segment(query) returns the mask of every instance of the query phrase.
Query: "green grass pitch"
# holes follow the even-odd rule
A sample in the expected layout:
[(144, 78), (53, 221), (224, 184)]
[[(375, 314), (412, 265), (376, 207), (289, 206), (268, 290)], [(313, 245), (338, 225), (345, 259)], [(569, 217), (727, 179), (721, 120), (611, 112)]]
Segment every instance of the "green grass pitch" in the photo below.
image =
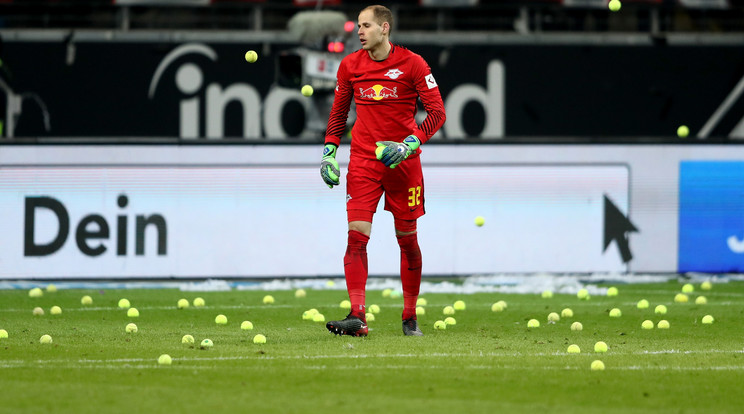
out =
[[(369, 291), (367, 303), (381, 306), (367, 338), (337, 337), (327, 332), (323, 323), (302, 320), (304, 310), (316, 307), (328, 320), (342, 318), (347, 314), (338, 304), (347, 297), (344, 290), (307, 290), (306, 298), (295, 298), (293, 291), (184, 292), (167, 289), (115, 290), (83, 290), (61, 289), (33, 299), (24, 290), (0, 290), (0, 329), (8, 330), (9, 338), (0, 339), (0, 413), (183, 413), (196, 412), (323, 413), (337, 411), (383, 413), (723, 413), (744, 411), (744, 282), (718, 283), (704, 293), (697, 283), (688, 303), (675, 303), (673, 299), (683, 284), (674, 282), (620, 286), (618, 297), (594, 296), (589, 300), (556, 293), (551, 299), (532, 294), (425, 294), (426, 314), (418, 318), (425, 337), (403, 337), (400, 319), (403, 298), (383, 297), (380, 291)], [(444, 318), (442, 308), (464, 299), (468, 308), (455, 314), (457, 323), (444, 330), (433, 330), (434, 321)], [(207, 300), (204, 308), (176, 309), (180, 297), (192, 301), (197, 295)], [(130, 318), (116, 304), (124, 296), (141, 312), (139, 318)], [(668, 319), (671, 329), (641, 330), (642, 321)], [(550, 324), (546, 315), (570, 307), (575, 315)], [(609, 344), (609, 352), (596, 355), (592, 347), (598, 340)], [(491, 312), (492, 303), (504, 299), (509, 306), (503, 312)], [(590, 371), (590, 364), (598, 358), (607, 366), (604, 371)], [(214, 348), (202, 351), (198, 345), (203, 338), (213, 339)], [(170, 354), (173, 365), (157, 365), (160, 354)], [(259, 332), (267, 337), (267, 344), (253, 344), (252, 337)], [(194, 335), (197, 346), (181, 344), (184, 334)], [(660, 303), (669, 307), (666, 315), (656, 315), (653, 308)], [(637, 310), (636, 301), (645, 298), (650, 302), (650, 309)], [(124, 327), (131, 322), (138, 324), (139, 332), (128, 335)], [(570, 355), (565, 351), (570, 344), (578, 344), (582, 353)], [(542, 322), (539, 328), (527, 329), (527, 320), (534, 318)], [(251, 332), (239, 329), (243, 319), (255, 324)], [(609, 318), (609, 309), (620, 307), (623, 317)], [(228, 316), (227, 325), (214, 324), (218, 313)], [(583, 332), (569, 330), (573, 321), (583, 322)], [(262, 305), (264, 294), (273, 294), (275, 304)], [(80, 305), (82, 295), (93, 296), (93, 305)], [(52, 336), (53, 344), (38, 343), (44, 333)], [(700, 323), (707, 313), (715, 317), (713, 325)], [(49, 309), (56, 304), (62, 308), (62, 315), (51, 315)], [(701, 293), (709, 300), (704, 306), (694, 302)], [(44, 308), (44, 316), (32, 316), (33, 307)]]

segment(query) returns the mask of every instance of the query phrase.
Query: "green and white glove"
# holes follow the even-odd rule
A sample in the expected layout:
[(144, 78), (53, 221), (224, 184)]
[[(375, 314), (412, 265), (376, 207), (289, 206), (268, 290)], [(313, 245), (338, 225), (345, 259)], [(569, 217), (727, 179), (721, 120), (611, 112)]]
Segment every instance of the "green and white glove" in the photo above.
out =
[(336, 154), (337, 146), (330, 144), (326, 144), (323, 149), (323, 154), (321, 162), (320, 174), (323, 180), (328, 186), (330, 188), (340, 184), (339, 177), (340, 179), (340, 172), (339, 165), (335, 158)]
[(394, 168), (398, 165), (414, 152), (417, 150), (421, 143), (417, 137), (413, 135), (410, 135), (401, 142), (387, 141), (378, 141), (376, 150), (375, 151), (377, 159), (381, 161), (387, 167)]

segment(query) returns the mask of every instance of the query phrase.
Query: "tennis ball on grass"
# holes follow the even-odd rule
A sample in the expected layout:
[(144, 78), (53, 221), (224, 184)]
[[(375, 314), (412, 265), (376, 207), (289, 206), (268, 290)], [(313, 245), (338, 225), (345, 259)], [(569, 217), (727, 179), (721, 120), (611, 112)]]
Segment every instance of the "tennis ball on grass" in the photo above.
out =
[(297, 289), (295, 292), (295, 297), (298, 298), (302, 298), (306, 297), (306, 291), (303, 289)]
[(192, 335), (188, 334), (187, 334), (183, 336), (181, 342), (184, 344), (193, 344), (195, 341), (194, 337)]
[(712, 324), (714, 321), (714, 319), (712, 315), (705, 315), (702, 319), (702, 323), (705, 324)]
[(602, 341), (599, 341), (595, 343), (594, 347), (594, 351), (597, 353), (603, 353), (607, 352), (608, 348), (607, 344), (606, 343)]
[(189, 307), (189, 301), (186, 299), (182, 298), (177, 301), (177, 305), (178, 309), (184, 309)]
[(351, 309), (351, 304), (349, 300), (344, 300), (340, 302), (339, 307), (343, 309)]
[(135, 317), (139, 317), (139, 313), (138, 309), (134, 308), (129, 308), (127, 312), (127, 316), (130, 317), (134, 318)]
[(263, 304), (273, 304), (275, 301), (274, 297), (271, 295), (266, 295), (265, 297), (264, 295), (263, 301), (262, 299)]
[(546, 290), (542, 292), (541, 295), (542, 298), (552, 298), (553, 296), (553, 292), (549, 290)]
[(317, 313), (313, 315), (313, 321), (316, 322), (324, 322), (325, 320), (325, 319), (324, 315), (320, 313)]
[(581, 331), (583, 330), (583, 326), (582, 323), (577, 321), (577, 322), (572, 323), (571, 327), (569, 328), (573, 331)]
[(707, 304), (707, 298), (704, 296), (698, 296), (695, 301), (695, 304), (702, 305)]
[(253, 329), (253, 325), (252, 322), (246, 320), (241, 323), (241, 330), (251, 330)]
[(560, 320), (560, 318), (559, 314), (555, 312), (550, 312), (547, 318), (549, 322), (556, 322)]
[(43, 290), (37, 287), (29, 290), (28, 295), (33, 298), (42, 297), (43, 295)]
[(461, 300), (456, 300), (458, 301), (454, 302), (454, 306), (453, 306), (456, 311), (461, 311), (466, 309), (466, 305), (465, 302)]
[(118, 305), (119, 308), (124, 308), (122, 309), (128, 308), (131, 306), (129, 300), (125, 298), (123, 298), (119, 300)]
[(370, 313), (376, 314), (380, 313), (380, 309), (379, 305), (375, 304), (371, 304), (369, 308)]
[(689, 297), (685, 294), (683, 293), (679, 293), (675, 295), (674, 300), (677, 303), (686, 303), (689, 301)]
[(640, 309), (646, 309), (649, 307), (649, 303), (646, 299), (642, 299), (637, 302), (637, 308)]
[(57, 289), (56, 285), (52, 284), (50, 284), (46, 287), (46, 291), (52, 293), (57, 292), (58, 289)]
[(540, 322), (536, 319), (530, 319), (527, 324), (527, 327), (530, 328), (536, 328), (540, 326)]
[(593, 371), (601, 371), (605, 370), (605, 366), (603, 362), (600, 360), (595, 360), (591, 363), (590, 368)]
[(456, 325), (456, 319), (453, 317), (446, 317), (444, 321), (446, 325)]
[(163, 354), (159, 356), (158, 360), (158, 364), (163, 365), (171, 365), (172, 363), (172, 358), (167, 354)]
[(303, 96), (308, 97), (312, 96), (314, 91), (312, 86), (310, 85), (304, 85), (301, 89), (301, 93)]
[(667, 307), (664, 305), (658, 305), (657, 307), (656, 305), (654, 312), (657, 314), (662, 314), (662, 315), (667, 313)]
[(618, 318), (622, 316), (622, 313), (620, 309), (618, 308), (614, 308), (610, 310), (609, 315), (609, 316), (614, 318)]
[(443, 309), (443, 314), (446, 315), (454, 315), (455, 313), (455, 308), (452, 306), (445, 306)]
[(251, 50), (250, 50), (245, 53), (245, 60), (249, 63), (253, 63), (257, 61), (258, 57), (257, 53), (255, 51)]
[(577, 298), (583, 300), (588, 300), (589, 298), (589, 294), (587, 289), (580, 289), (577, 293)]
[(208, 349), (213, 347), (213, 341), (210, 339), (203, 339), (205, 340), (201, 341), (200, 346), (201, 349)]
[(445, 322), (442, 320), (437, 320), (434, 324), (434, 329), (437, 330), (446, 330), (447, 326), (446, 322)]
[(125, 332), (128, 333), (136, 333), (138, 332), (138, 328), (137, 325), (133, 323), (130, 323), (125, 326)]
[(666, 320), (660, 320), (657, 324), (657, 328), (660, 329), (669, 329), (670, 327), (670, 323)]
[(609, 297), (613, 297), (617, 296), (619, 292), (617, 288), (615, 287), (608, 287), (606, 295)]
[(52, 308), (51, 306), (50, 313), (52, 315), (59, 315), (62, 313), (62, 309), (58, 306), (53, 306)]
[(261, 334), (258, 334), (254, 336), (253, 341), (256, 344), (265, 344), (267, 340), (265, 336)]
[(7, 330), (4, 329), (0, 329), (0, 339), (3, 339), (8, 338), (8, 334)]
[(36, 316), (40, 316), (44, 315), (44, 310), (40, 307), (35, 307), (32, 312), (33, 315)]
[(644, 320), (642, 323), (642, 329), (649, 330), (654, 328), (654, 325), (652, 321), (650, 320)]
[(196, 307), (204, 307), (205, 305), (205, 301), (203, 298), (199, 297), (198, 297), (193, 300), (193, 305)]
[(47, 334), (41, 336), (39, 342), (42, 344), (51, 344), (53, 341), (51, 336)]
[(491, 310), (493, 312), (500, 312), (504, 310), (503, 306), (499, 303), (497, 302), (493, 304), (492, 303)]
[(215, 323), (218, 324), (223, 325), (227, 324), (228, 321), (226, 316), (222, 314), (220, 314), (215, 317)]
[(375, 315), (371, 313), (366, 313), (366, 318), (367, 322), (370, 322), (375, 321)]
[(417, 306), (415, 310), (417, 316), (421, 316), (425, 315), (426, 312), (424, 307), (420, 306)]
[(84, 305), (91, 305), (93, 302), (92, 297), (87, 295), (86, 295), (81, 298), (81, 304)]
[(681, 290), (682, 290), (683, 293), (690, 293), (694, 292), (694, 287), (691, 283), (687, 283), (683, 285)]
[(418, 298), (416, 304), (416, 306), (426, 306), (428, 303), (426, 299), (424, 298)]
[(709, 281), (705, 281), (701, 283), (701, 289), (704, 290), (711, 290), (712, 288), (712, 283)]
[(574, 343), (567, 348), (567, 353), (580, 353), (580, 347)]
[(572, 309), (568, 308), (566, 308), (561, 311), (561, 317), (566, 318), (570, 318), (574, 316)]

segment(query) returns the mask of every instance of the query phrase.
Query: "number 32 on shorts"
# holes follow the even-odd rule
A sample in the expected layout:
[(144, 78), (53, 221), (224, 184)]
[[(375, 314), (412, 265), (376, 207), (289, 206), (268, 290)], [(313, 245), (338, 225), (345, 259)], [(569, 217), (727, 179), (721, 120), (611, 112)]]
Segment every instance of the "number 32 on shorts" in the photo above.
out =
[(418, 187), (413, 187), (408, 189), (408, 206), (410, 207), (417, 206), (421, 204), (421, 195), (422, 187), (420, 186), (416, 186)]

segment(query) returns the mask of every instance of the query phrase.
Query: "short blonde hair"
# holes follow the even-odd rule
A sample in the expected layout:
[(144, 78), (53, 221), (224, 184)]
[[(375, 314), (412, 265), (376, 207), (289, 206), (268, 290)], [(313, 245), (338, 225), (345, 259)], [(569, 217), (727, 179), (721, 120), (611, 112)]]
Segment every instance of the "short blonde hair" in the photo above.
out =
[(374, 18), (377, 24), (381, 26), (384, 22), (388, 22), (390, 28), (388, 34), (392, 31), (393, 21), (393, 15), (390, 9), (384, 6), (380, 5), (371, 5), (362, 10), (362, 12), (369, 10), (373, 11)]

